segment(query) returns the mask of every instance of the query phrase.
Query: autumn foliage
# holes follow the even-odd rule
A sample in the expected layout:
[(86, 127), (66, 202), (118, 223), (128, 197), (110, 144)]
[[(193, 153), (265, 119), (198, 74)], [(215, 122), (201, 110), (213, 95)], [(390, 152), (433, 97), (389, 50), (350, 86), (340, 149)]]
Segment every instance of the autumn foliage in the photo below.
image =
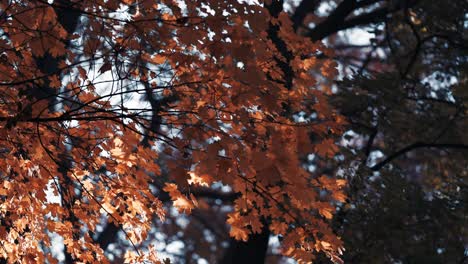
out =
[[(107, 261), (102, 249), (92, 238), (103, 218), (120, 227), (135, 248), (146, 239), (155, 219), (163, 222), (167, 211), (159, 197), (162, 192), (168, 193), (174, 207), (188, 214), (200, 205), (195, 190), (210, 188), (216, 181), (228, 186), (238, 194), (227, 222), (231, 227), (230, 235), (240, 240), (247, 240), (251, 234), (261, 232), (265, 224), (274, 234), (282, 235), (282, 253), (303, 262), (310, 262), (319, 251), (338, 261), (343, 245), (328, 225), (335, 211), (334, 201), (344, 202), (344, 181), (325, 175), (316, 175), (303, 168), (301, 160), (312, 152), (328, 159), (336, 153), (335, 136), (341, 134), (344, 121), (327, 102), (329, 82), (335, 75), (335, 63), (329, 59), (317, 58), (317, 54), (331, 55), (331, 51), (319, 43), (295, 34), (289, 17), (272, 0), (260, 5), (228, 1), (185, 1), (185, 7), (177, 1), (88, 0), (82, 1), (1, 1), (0, 78), (0, 243), (0, 256), (10, 262), (37, 263), (54, 262), (52, 255), (40, 248), (52, 246), (51, 233), (62, 237), (68, 253), (75, 261), (101, 263)], [(126, 261), (160, 262), (156, 252), (151, 249), (126, 252)]]

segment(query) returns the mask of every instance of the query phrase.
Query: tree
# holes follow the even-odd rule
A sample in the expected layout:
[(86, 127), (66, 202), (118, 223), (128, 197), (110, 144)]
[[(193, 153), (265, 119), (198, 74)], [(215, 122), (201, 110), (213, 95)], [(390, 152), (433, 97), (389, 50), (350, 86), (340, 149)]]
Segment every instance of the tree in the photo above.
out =
[(344, 19), (337, 17), (328, 24), (333, 28), (344, 28), (362, 23), (359, 27), (366, 30), (371, 37), (367, 43), (357, 43), (347, 38), (346, 32), (331, 36), (327, 39), (343, 69), (344, 80), (337, 83), (337, 91), (332, 100), (334, 105), (350, 124), (343, 141), (346, 147), (342, 149), (341, 162), (332, 164), (331, 167), (340, 167), (348, 177), (348, 203), (341, 207), (334, 223), (335, 230), (343, 239), (346, 251), (342, 259), (347, 263), (463, 263), (467, 261), (466, 240), (466, 205), (467, 192), (466, 183), (468, 142), (466, 135), (466, 32), (466, 3), (459, 1), (446, 2), (434, 1), (361, 1), (367, 8), (355, 9), (358, 4), (351, 1), (342, 1), (331, 7), (322, 20), (315, 18), (316, 26), (311, 26), (308, 30), (314, 31), (331, 28), (322, 26), (335, 14), (345, 12), (350, 16)]
[[(2, 44), (2, 99), (0, 119), (2, 138), (2, 227), (3, 257), (8, 261), (58, 257), (51, 252), (51, 238), (65, 237), (65, 260), (112, 261), (136, 260), (159, 261), (152, 252), (167, 253), (178, 263), (195, 263), (203, 259), (211, 263), (283, 263), (275, 246), (269, 246), (269, 238), (276, 237), (282, 245), (281, 253), (303, 262), (326, 263), (344, 261), (348, 263), (463, 263), (466, 259), (467, 140), (466, 135), (466, 15), (468, 7), (464, 1), (388, 0), (349, 0), (267, 1), (258, 4), (235, 1), (55, 1), (3, 1), (1, 6)], [(356, 33), (369, 35), (368, 41), (356, 41)], [(169, 251), (178, 242), (184, 244), (181, 250)], [(341, 81), (335, 81), (337, 64)]]
[(468, 142), (466, 135), (466, 55), (466, 11), (468, 7), (463, 1), (454, 1), (447, 4), (437, 1), (416, 1), (390, 16), (385, 17), (385, 22), (368, 29), (376, 35), (364, 52), (356, 52), (364, 47), (343, 46), (342, 59), (356, 70), (352, 80), (348, 79), (339, 84), (341, 88), (334, 100), (341, 113), (346, 116), (354, 133), (348, 135), (351, 140), (350, 147), (354, 153), (351, 158), (356, 175), (350, 182), (350, 203), (337, 218), (346, 221), (335, 225), (348, 250), (344, 262), (372, 263), (391, 262), (414, 263), (463, 263), (467, 261), (466, 239), (467, 159)]
[[(155, 219), (163, 220), (167, 213), (162, 202), (172, 201), (173, 208), (188, 213), (196, 207), (208, 206), (200, 199), (221, 191), (211, 188), (218, 182), (229, 186), (234, 194), (232, 211), (228, 215), (231, 236), (238, 240), (247, 240), (250, 235), (266, 230), (283, 235), (283, 253), (304, 262), (312, 260), (315, 252), (323, 252), (333, 260), (339, 260), (342, 244), (328, 225), (335, 211), (333, 201), (344, 201), (344, 180), (328, 176), (308, 173), (301, 165), (301, 159), (313, 151), (328, 159), (338, 151), (333, 138), (340, 133), (345, 120), (327, 103), (328, 86), (317, 84), (315, 76), (333, 77), (336, 64), (329, 58), (317, 59), (314, 54), (319, 52), (331, 57), (331, 51), (306, 37), (294, 33), (290, 19), (282, 10), (282, 2), (271, 1), (263, 6), (233, 1), (192, 1), (182, 6), (176, 1), (58, 1), (1, 1), (2, 54), (1, 100), (0, 109), (2, 158), (1, 163), (1, 256), (8, 262), (56, 262), (51, 251), (51, 237), (61, 237), (66, 248), (66, 261), (107, 262), (104, 252), (107, 241), (101, 240), (98, 228), (103, 220), (122, 231), (134, 250), (125, 252), (125, 261), (160, 262), (153, 247), (142, 249), (140, 245), (146, 239)], [(297, 115), (303, 116), (303, 121), (294, 120)]]

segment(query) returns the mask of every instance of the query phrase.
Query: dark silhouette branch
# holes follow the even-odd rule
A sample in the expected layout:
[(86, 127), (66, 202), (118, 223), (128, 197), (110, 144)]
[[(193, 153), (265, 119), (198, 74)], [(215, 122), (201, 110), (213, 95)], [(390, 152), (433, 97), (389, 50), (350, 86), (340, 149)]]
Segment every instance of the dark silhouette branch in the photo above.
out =
[(373, 3), (377, 3), (379, 1), (363, 1), (359, 2), (355, 0), (345, 0), (339, 4), (337, 8), (322, 22), (320, 23), (307, 34), (312, 40), (317, 41), (321, 40), (339, 31), (368, 24), (375, 23), (384, 22), (388, 15), (401, 9), (414, 6), (417, 2), (417, 0), (413, 1), (402, 1), (391, 8), (387, 6), (379, 8), (371, 12), (346, 19), (351, 13), (358, 9)]
[(299, 27), (303, 26), (303, 22), (306, 16), (311, 13), (314, 12), (319, 5), (321, 1), (315, 0), (303, 0), (296, 9), (294, 14), (292, 15), (291, 19), (293, 23), (293, 27), (296, 31)]
[(377, 127), (375, 127), (370, 135), (365, 148), (364, 150), (365, 152), (365, 159), (363, 160), (363, 164), (366, 164), (372, 149), (373, 143), (378, 133), (378, 131)]
[(345, 0), (339, 4), (335, 10), (322, 22), (318, 24), (315, 28), (310, 31), (308, 35), (312, 40), (317, 41), (322, 39), (338, 31), (348, 15), (357, 8), (358, 0)]
[(395, 159), (413, 150), (420, 148), (426, 148), (449, 149), (464, 149), (468, 150), (468, 145), (463, 144), (437, 143), (430, 143), (416, 142), (399, 150), (394, 153), (390, 155), (382, 161), (370, 167), (371, 170), (376, 171), (380, 170), (383, 167)]

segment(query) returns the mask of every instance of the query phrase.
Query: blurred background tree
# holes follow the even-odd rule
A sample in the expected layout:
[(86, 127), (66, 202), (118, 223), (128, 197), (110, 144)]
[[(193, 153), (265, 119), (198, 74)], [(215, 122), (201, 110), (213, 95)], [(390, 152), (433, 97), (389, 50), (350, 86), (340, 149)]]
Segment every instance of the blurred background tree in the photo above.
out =
[[(332, 100), (350, 123), (350, 130), (344, 135), (342, 156), (338, 157), (339, 171), (349, 178), (349, 203), (341, 207), (341, 213), (335, 220), (335, 226), (345, 243), (344, 263), (468, 263), (468, 213), (467, 209), (468, 189), (468, 130), (467, 109), (468, 101), (467, 72), (468, 2), (462, 1), (345, 1), (333, 2), (323, 1), (315, 6), (327, 5), (327, 15), (322, 18), (315, 10), (312, 16), (316, 17), (305, 31), (311, 36), (324, 35), (319, 29), (334, 13), (354, 5), (354, 9), (338, 24), (330, 23), (341, 30), (336, 34), (328, 35), (325, 41), (336, 51), (343, 78), (335, 84), (336, 91)], [(354, 39), (357, 34), (363, 31), (368, 33), (368, 42)]]

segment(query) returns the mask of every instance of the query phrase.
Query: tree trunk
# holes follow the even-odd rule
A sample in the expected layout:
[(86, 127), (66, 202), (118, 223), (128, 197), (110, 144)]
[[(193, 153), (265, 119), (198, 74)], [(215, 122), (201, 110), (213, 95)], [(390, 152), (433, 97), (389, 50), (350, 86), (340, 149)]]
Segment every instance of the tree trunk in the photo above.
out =
[(266, 255), (268, 249), (268, 245), (270, 233), (268, 226), (269, 225), (265, 225), (262, 231), (262, 233), (258, 234), (251, 235), (248, 241), (238, 241), (234, 239), (231, 239), (229, 248), (226, 251), (223, 257), (219, 262), (219, 264), (261, 264), (265, 263)]

